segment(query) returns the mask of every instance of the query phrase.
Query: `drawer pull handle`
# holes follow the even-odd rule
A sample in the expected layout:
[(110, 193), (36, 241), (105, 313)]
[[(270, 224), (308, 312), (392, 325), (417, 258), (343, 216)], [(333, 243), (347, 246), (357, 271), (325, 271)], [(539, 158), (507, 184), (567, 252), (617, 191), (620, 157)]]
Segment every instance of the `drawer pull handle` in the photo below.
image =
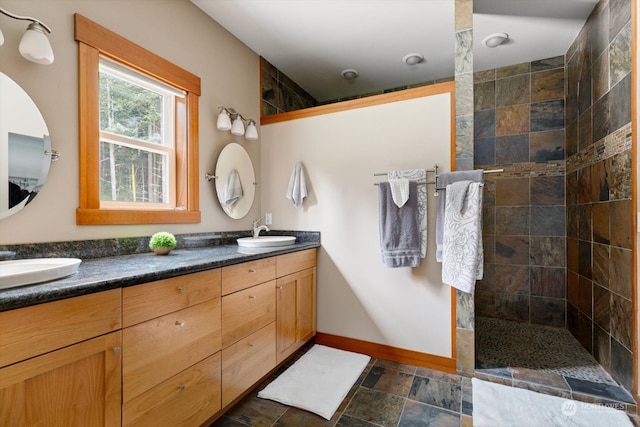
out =
[(249, 269), (249, 271), (248, 269), (249, 273), (256, 273), (256, 270), (254, 269)]
[(255, 300), (256, 298), (256, 296), (252, 295), (250, 295), (249, 298), (251, 300)]
[(250, 342), (249, 347), (254, 347), (254, 345), (255, 344), (251, 343)]
[(281, 285), (276, 287), (278, 288), (276, 289), (282, 290), (283, 288), (283, 286)]
[(175, 323), (176, 326), (183, 327), (185, 326), (185, 322), (177, 321)]
[(112, 349), (113, 353), (119, 353), (121, 349), (120, 347), (113, 347)]
[(180, 287), (176, 289), (181, 293), (184, 293), (186, 290), (186, 288), (184, 287)]
[(180, 391), (184, 391), (186, 388), (186, 386), (185, 385), (181, 385), (178, 387)]

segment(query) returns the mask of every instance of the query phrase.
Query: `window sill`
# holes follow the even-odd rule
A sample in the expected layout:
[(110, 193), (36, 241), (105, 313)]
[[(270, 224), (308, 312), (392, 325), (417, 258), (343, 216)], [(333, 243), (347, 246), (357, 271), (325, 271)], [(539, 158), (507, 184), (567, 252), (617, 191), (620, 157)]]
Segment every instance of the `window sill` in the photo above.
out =
[(199, 210), (195, 211), (169, 210), (116, 210), (94, 209), (86, 209), (78, 208), (76, 211), (76, 225), (102, 225), (125, 224), (166, 224), (189, 223), (199, 223), (201, 220), (201, 214)]

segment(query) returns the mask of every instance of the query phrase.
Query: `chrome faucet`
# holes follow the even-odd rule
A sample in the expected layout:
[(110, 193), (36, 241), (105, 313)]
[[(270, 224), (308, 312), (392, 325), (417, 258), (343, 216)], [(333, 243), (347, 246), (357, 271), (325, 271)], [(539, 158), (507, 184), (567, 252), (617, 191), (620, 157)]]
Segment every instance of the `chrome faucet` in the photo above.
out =
[(259, 237), (260, 230), (261, 231), (269, 232), (271, 230), (265, 225), (259, 225), (259, 223), (264, 219), (262, 218), (258, 218), (260, 219), (253, 220), (253, 237), (254, 239)]

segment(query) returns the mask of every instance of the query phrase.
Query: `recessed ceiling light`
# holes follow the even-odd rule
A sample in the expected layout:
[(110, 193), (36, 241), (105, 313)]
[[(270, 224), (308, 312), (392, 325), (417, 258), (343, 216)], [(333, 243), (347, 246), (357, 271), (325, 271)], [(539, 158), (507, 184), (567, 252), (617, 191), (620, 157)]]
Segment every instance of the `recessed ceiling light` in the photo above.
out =
[(357, 70), (353, 69), (346, 69), (341, 72), (342, 77), (349, 80), (357, 78), (359, 74)]
[(402, 59), (403, 62), (409, 65), (415, 65), (420, 63), (424, 61), (424, 57), (422, 54), (416, 53), (412, 53), (405, 55)]
[(509, 35), (505, 33), (495, 33), (486, 37), (482, 40), (482, 44), (487, 47), (490, 48), (494, 48), (502, 44), (507, 40), (509, 39)]

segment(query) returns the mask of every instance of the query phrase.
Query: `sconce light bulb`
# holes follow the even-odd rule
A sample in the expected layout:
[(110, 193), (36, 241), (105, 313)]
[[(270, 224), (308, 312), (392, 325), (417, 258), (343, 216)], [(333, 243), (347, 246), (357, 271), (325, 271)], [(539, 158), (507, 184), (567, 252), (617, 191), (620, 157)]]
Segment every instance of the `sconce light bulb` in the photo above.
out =
[(218, 116), (217, 123), (217, 128), (220, 130), (230, 130), (232, 127), (230, 117), (226, 109), (223, 108), (219, 114)]
[(256, 128), (254, 120), (250, 119), (246, 131), (245, 138), (248, 140), (257, 140), (258, 138), (257, 128)]
[(242, 120), (238, 114), (238, 116), (233, 122), (233, 124), (231, 128), (231, 133), (234, 135), (239, 136), (244, 135), (245, 132), (244, 127)]
[(26, 59), (39, 64), (48, 65), (54, 62), (54, 53), (47, 37), (45, 33), (45, 29), (37, 22), (32, 22), (27, 28), (19, 44), (19, 53)]

